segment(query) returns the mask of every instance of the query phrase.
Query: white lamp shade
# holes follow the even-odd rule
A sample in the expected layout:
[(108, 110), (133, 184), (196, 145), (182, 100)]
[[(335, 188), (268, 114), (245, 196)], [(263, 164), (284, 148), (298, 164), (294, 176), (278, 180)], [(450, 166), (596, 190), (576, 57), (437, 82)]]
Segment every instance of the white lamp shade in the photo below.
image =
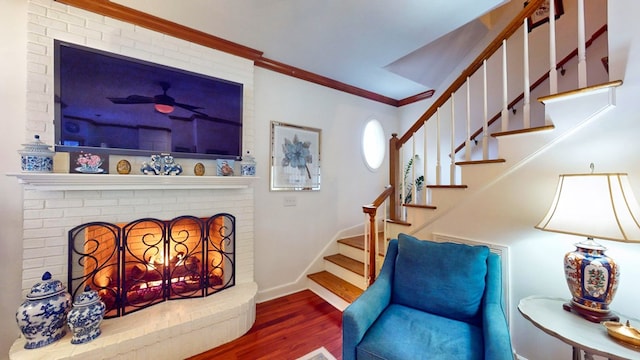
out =
[(606, 174), (570, 174), (560, 175), (555, 197), (549, 211), (536, 227), (542, 230), (595, 238), (627, 242), (640, 242), (640, 208), (634, 196), (626, 174), (614, 173)]

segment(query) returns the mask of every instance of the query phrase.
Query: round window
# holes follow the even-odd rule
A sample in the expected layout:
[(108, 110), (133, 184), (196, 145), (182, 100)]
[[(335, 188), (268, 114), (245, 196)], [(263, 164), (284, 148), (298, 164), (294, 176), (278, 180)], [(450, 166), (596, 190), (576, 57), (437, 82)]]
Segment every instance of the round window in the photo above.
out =
[(382, 164), (386, 150), (386, 141), (383, 129), (381, 123), (377, 120), (371, 119), (365, 125), (362, 137), (362, 149), (366, 166), (372, 170), (377, 170)]

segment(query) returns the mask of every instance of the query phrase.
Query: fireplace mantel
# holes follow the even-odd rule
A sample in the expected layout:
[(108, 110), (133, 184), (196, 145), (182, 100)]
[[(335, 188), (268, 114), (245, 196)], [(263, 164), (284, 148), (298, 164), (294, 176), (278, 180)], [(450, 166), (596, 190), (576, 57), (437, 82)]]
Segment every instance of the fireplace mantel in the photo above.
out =
[(172, 176), (150, 175), (80, 174), (58, 173), (11, 173), (6, 175), (16, 177), (20, 183), (24, 184), (26, 189), (32, 189), (44, 191), (79, 190), (149, 190), (172, 189), (243, 189), (249, 187), (257, 177), (245, 176)]

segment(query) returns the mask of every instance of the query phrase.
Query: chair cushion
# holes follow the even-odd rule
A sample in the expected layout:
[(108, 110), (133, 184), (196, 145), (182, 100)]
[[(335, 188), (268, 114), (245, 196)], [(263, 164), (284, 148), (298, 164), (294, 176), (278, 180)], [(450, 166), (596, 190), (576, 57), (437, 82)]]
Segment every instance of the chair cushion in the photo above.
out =
[(404, 234), (398, 234), (398, 254), (396, 262), (393, 285), (392, 302), (453, 319), (470, 322), (478, 324), (481, 303), (484, 293), (487, 268), (488, 247), (453, 243), (442, 243), (423, 240)]
[(358, 360), (391, 360), (395, 359), (402, 360), (438, 359), (449, 360), (462, 359), (467, 360), (484, 359), (483, 337), (482, 328), (463, 322), (442, 317), (397, 304), (390, 304), (368, 330), (356, 350)]

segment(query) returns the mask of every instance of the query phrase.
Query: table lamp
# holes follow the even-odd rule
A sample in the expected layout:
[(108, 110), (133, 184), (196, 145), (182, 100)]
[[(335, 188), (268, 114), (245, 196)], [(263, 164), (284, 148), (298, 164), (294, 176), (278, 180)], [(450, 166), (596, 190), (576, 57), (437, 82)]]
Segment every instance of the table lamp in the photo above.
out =
[(606, 248), (594, 240), (594, 238), (626, 242), (640, 242), (640, 208), (634, 196), (626, 173), (593, 173), (593, 164), (591, 164), (592, 174), (568, 174), (560, 175), (555, 197), (547, 213), (535, 228), (542, 230), (588, 237), (575, 245), (577, 250), (566, 253), (564, 260), (565, 277), (572, 296), (571, 301), (563, 305), (564, 309), (578, 314), (591, 322), (619, 321), (619, 317), (610, 312), (609, 305), (613, 299), (618, 286), (620, 273), (618, 264), (604, 253)]

